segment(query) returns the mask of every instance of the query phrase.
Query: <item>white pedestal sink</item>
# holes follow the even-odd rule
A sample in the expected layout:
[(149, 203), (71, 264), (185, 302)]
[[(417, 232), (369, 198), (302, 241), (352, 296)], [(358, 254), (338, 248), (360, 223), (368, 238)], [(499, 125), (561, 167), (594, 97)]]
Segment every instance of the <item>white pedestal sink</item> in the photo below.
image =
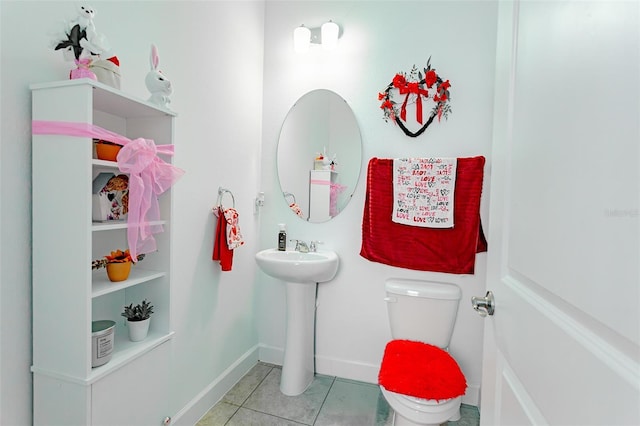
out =
[(289, 396), (294, 396), (303, 393), (313, 380), (315, 370), (314, 365), (315, 315), (317, 283), (332, 280), (337, 271), (339, 260), (336, 252), (325, 250), (316, 252), (302, 253), (295, 251), (279, 251), (275, 249), (267, 249), (256, 253), (256, 261), (259, 266), (266, 274), (284, 281), (286, 286), (286, 302), (287, 308), (286, 323), (286, 340), (280, 387), (282, 393)]

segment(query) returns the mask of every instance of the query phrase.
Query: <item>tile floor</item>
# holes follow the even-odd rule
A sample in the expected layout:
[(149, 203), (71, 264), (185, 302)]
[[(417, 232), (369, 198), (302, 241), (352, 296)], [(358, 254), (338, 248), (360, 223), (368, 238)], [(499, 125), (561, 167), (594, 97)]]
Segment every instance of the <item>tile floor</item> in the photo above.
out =
[[(281, 370), (279, 366), (259, 362), (208, 412), (200, 420), (195, 426), (293, 426), (298, 425), (321, 426), (335, 425), (354, 426), (387, 426), (392, 424), (393, 413), (376, 385), (328, 376), (317, 375), (308, 389), (301, 396), (289, 397), (282, 394), (279, 389)], [(462, 418), (458, 421), (446, 423), (451, 426), (479, 426), (479, 415), (477, 407), (464, 405), (461, 409)]]

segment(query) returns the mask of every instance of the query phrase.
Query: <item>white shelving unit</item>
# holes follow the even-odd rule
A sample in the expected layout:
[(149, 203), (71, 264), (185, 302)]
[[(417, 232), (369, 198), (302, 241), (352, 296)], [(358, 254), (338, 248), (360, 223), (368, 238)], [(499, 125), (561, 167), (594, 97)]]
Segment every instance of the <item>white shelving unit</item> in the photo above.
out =
[[(55, 135), (34, 135), (32, 152), (33, 292), (33, 335), (34, 425), (130, 425), (165, 424), (172, 414), (167, 412), (170, 345), (173, 334), (170, 315), (171, 291), (171, 190), (159, 198), (163, 234), (155, 234), (158, 250), (133, 266), (130, 278), (120, 283), (109, 282), (104, 269), (92, 271), (91, 262), (115, 250), (127, 248), (127, 221), (92, 222), (91, 201), (92, 180), (100, 172), (120, 173), (116, 163), (95, 159), (92, 138)], [(132, 139), (141, 137), (154, 140), (156, 145), (173, 144), (174, 113), (128, 95), (93, 80), (83, 79), (32, 85), (33, 119), (94, 124)], [(106, 319), (116, 321), (114, 350), (111, 360), (103, 366), (92, 368), (91, 322)], [(140, 303), (145, 298), (154, 305), (149, 336), (142, 342), (129, 342), (124, 318), (120, 315), (125, 305)]]

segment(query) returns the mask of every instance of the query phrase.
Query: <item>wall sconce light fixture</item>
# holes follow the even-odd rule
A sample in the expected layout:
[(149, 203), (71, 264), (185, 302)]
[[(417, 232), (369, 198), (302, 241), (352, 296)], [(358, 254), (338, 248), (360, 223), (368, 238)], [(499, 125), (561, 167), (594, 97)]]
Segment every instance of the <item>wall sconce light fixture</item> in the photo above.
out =
[(340, 29), (338, 25), (332, 21), (328, 21), (319, 28), (308, 28), (303, 25), (296, 28), (293, 35), (294, 41), (294, 50), (298, 53), (303, 53), (308, 51), (311, 44), (321, 44), (324, 50), (331, 50), (336, 48)]

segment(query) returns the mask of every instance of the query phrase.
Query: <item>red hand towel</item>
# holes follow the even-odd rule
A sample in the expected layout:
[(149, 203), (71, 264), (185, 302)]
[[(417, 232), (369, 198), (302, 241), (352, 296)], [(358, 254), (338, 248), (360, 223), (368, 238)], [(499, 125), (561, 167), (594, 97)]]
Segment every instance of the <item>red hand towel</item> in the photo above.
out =
[(216, 260), (220, 261), (221, 269), (223, 271), (230, 271), (232, 268), (233, 254), (233, 250), (230, 250), (227, 243), (227, 237), (226, 226), (227, 222), (225, 219), (223, 210), (219, 207), (217, 213), (217, 223), (214, 235), (214, 246), (212, 260)]
[(393, 160), (373, 158), (369, 161), (366, 197), (363, 218), (361, 256), (369, 260), (393, 266), (417, 270), (462, 274), (474, 274), (475, 254), (487, 250), (487, 244), (481, 225), (479, 211), (485, 160), (483, 156), (458, 159), (454, 203), (454, 227), (448, 229), (422, 228), (392, 222), (393, 198)]

